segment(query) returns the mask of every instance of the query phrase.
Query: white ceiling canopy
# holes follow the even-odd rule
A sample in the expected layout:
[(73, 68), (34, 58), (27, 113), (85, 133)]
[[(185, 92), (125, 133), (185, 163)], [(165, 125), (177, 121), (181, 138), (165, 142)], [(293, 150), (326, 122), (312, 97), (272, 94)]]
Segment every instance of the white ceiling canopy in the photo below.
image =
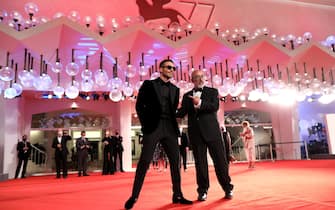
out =
[[(25, 7), (37, 13), (30, 16), (21, 10), (26, 6), (22, 1), (4, 2), (0, 3), (0, 8), (9, 12), (1, 12), (3, 18), (0, 23), (0, 63), (2, 67), (0, 75), (6, 76), (10, 69), (5, 69), (7, 65), (7, 53), (9, 52), (8, 68), (11, 60), (18, 64), (18, 76), (24, 72), (25, 48), (33, 59), (34, 66), (25, 67), (28, 75), (32, 68), (35, 80), (29, 85), (25, 79), (20, 78), (1, 81), (0, 87), (3, 92), (14, 84), (20, 84), (24, 90), (52, 92), (60, 86), (69, 98), (76, 97), (81, 92), (109, 92), (112, 100), (121, 96), (135, 96), (142, 80), (154, 78), (157, 70), (157, 62), (165, 58), (172, 58), (179, 68), (176, 72), (174, 81), (184, 91), (192, 86), (184, 86), (181, 81), (188, 82), (188, 76), (192, 68), (200, 68), (208, 72), (209, 84), (218, 87), (224, 97), (226, 93), (236, 97), (243, 93), (248, 94), (259, 87), (266, 86), (266, 79), (270, 78), (285, 82), (286, 86), (278, 86), (274, 88), (284, 89), (294, 83), (296, 89), (304, 89), (307, 83), (301, 87), (299, 78), (294, 75), (298, 73), (307, 73), (310, 78), (316, 78), (320, 81), (327, 81), (329, 88), (332, 84), (331, 72), (335, 65), (334, 38), (329, 34), (327, 41), (323, 34), (331, 31), (323, 14), (334, 15), (333, 11), (328, 9), (320, 10), (292, 7), (290, 3), (282, 7), (274, 1), (264, 15), (279, 9), (283, 15), (294, 15), (294, 10), (298, 13), (316, 12), (305, 19), (311, 20), (304, 30), (301, 22), (286, 22), (287, 28), (298, 28), (291, 32), (287, 31), (277, 31), (286, 27), (276, 23), (277, 16), (273, 16), (272, 24), (268, 19), (254, 19), (255, 14), (260, 16), (264, 2), (259, 0), (253, 5), (240, 1), (168, 1), (160, 7), (161, 12), (167, 12), (167, 16), (149, 16), (144, 12), (140, 17), (142, 7), (132, 1), (127, 1), (122, 6), (113, 1), (98, 1), (101, 12), (92, 15), (92, 11), (88, 9), (89, 1), (85, 5), (70, 1), (66, 8), (59, 3), (49, 9), (50, 5), (40, 0)], [(230, 8), (229, 14), (222, 14), (227, 18), (239, 13), (244, 9), (246, 17), (236, 17), (235, 22), (222, 20), (220, 11), (227, 11), (226, 6), (236, 6), (237, 2), (241, 3), (240, 8)], [(324, 20), (323, 24), (314, 27), (313, 21), (316, 17)], [(116, 13), (107, 13), (105, 6), (113, 5), (110, 10), (115, 11), (116, 7), (120, 7)], [(232, 87), (225, 87), (226, 78), (232, 79)], [(260, 91), (272, 94), (269, 87), (264, 88)], [(56, 70), (60, 62), (63, 70), (58, 74)], [(239, 25), (239, 20), (250, 27), (243, 28)], [(258, 79), (254, 76), (250, 76), (250, 71), (255, 75), (264, 75)], [(34, 17), (39, 18), (39, 22), (34, 23)], [(57, 49), (59, 59), (57, 64), (56, 53)], [(85, 14), (91, 12), (89, 20)], [(70, 11), (68, 6), (77, 7)], [(325, 38), (316, 40), (315, 36)], [(243, 79), (250, 80), (243, 84)], [(299, 20), (299, 16), (295, 16), (295, 20)], [(187, 19), (180, 18), (180, 14)], [(110, 14), (115, 14), (115, 19)], [(19, 17), (19, 22), (14, 20)], [(325, 30), (320, 32), (320, 27)], [(180, 23), (176, 23), (175, 17)], [(122, 81), (122, 87), (118, 82)]]

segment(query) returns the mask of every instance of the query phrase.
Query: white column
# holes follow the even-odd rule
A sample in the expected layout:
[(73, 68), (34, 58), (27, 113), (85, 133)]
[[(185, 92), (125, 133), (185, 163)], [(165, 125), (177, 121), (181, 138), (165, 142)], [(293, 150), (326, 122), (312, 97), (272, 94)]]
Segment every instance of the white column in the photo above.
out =
[(124, 149), (123, 156), (123, 167), (125, 171), (132, 171), (132, 159), (131, 132), (131, 112), (132, 110), (131, 105), (131, 101), (127, 100), (122, 101), (117, 104), (116, 112), (112, 114), (114, 115), (113, 122), (113, 128), (119, 130), (120, 134), (123, 138), (123, 145)]
[(325, 115), (326, 123), (326, 129), (328, 137), (327, 139), (328, 141), (329, 154), (335, 154), (335, 114), (327, 114)]
[(300, 143), (284, 143), (287, 142), (293, 142), (300, 141), (299, 134), (298, 121), (297, 106), (287, 107), (275, 106), (277, 107), (272, 107), (277, 110), (272, 112), (271, 113), (272, 122), (274, 134), (276, 145), (276, 151), (278, 159), (301, 159)]
[(5, 177), (7, 173), (9, 178), (13, 178), (15, 174), (15, 170), (17, 165), (17, 154), (16, 147), (18, 140), (21, 136), (20, 130), (21, 126), (19, 119), (22, 117), (19, 109), (20, 105), (20, 99), (4, 99), (1, 95), (0, 100), (0, 121), (2, 122), (0, 128), (0, 175), (4, 174)]

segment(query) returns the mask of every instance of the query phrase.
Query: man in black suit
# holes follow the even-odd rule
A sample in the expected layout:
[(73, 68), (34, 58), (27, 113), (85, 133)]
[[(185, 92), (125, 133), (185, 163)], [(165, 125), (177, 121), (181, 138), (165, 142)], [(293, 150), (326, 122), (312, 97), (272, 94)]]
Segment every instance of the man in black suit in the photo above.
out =
[(233, 186), (230, 182), (231, 182), (228, 169), (228, 163), (220, 129), (219, 123), (217, 119), (217, 112), (219, 108), (219, 101), (217, 89), (204, 86), (205, 82), (204, 73), (200, 70), (196, 70), (192, 72), (192, 81), (194, 84), (194, 89), (184, 94), (181, 107), (178, 110), (177, 117), (183, 117), (188, 114), (188, 130), (189, 138), (194, 156), (195, 162), (198, 198), (199, 201), (205, 201), (207, 198), (207, 194), (209, 186), (207, 152), (207, 148), (213, 161), (217, 178), (221, 186), (225, 192), (225, 199), (231, 199)]
[(123, 139), (122, 136), (120, 136), (118, 131), (115, 131), (115, 135), (113, 137), (112, 135), (113, 147), (114, 167), (116, 172), (117, 166), (117, 160), (119, 160), (119, 167), (121, 172), (124, 172), (123, 167), (123, 163), (122, 156), (124, 149), (122, 143)]
[(55, 150), (55, 154), (56, 170), (56, 178), (60, 178), (61, 176), (60, 171), (61, 173), (61, 167), (63, 170), (63, 178), (66, 178), (68, 174), (67, 163), (67, 154), (68, 156), (67, 141), (70, 140), (71, 140), (71, 138), (65, 131), (59, 130), (57, 136), (53, 139), (52, 148), (56, 149)]
[(185, 172), (187, 169), (187, 155), (188, 147), (189, 143), (187, 135), (184, 131), (184, 129), (181, 134), (179, 148), (180, 150), (180, 154), (182, 158), (182, 162), (184, 170)]
[(88, 140), (85, 136), (86, 136), (86, 132), (85, 131), (81, 131), (81, 137), (76, 140), (76, 144), (78, 160), (78, 176), (80, 177), (81, 175), (86, 176), (90, 176), (87, 174), (87, 170), (88, 162), (87, 164), (88, 154), (88, 150), (90, 147)]
[(141, 87), (138, 94), (136, 105), (136, 110), (142, 127), (143, 139), (143, 145), (141, 155), (137, 166), (136, 173), (131, 196), (125, 203), (125, 209), (131, 209), (138, 198), (148, 168), (151, 162), (155, 148), (158, 142), (161, 143), (168, 157), (170, 164), (170, 170), (173, 188), (172, 203), (188, 204), (192, 204), (192, 202), (184, 198), (181, 189), (181, 182), (179, 166), (179, 154), (178, 141), (177, 139), (179, 132), (178, 126), (175, 115), (179, 100), (179, 89), (169, 81), (173, 76), (175, 66), (172, 60), (167, 59), (160, 62), (159, 67), (160, 73), (160, 77), (154, 80), (146, 80)]
[(18, 157), (19, 161), (17, 166), (15, 175), (15, 179), (17, 179), (21, 168), (23, 162), (22, 174), (21, 172), (21, 178), (25, 178), (26, 169), (27, 167), (28, 159), (30, 156), (32, 147), (30, 142), (27, 139), (27, 135), (23, 135), (22, 137), (22, 141), (19, 141), (17, 145)]
[(109, 134), (109, 131), (106, 131), (105, 136), (102, 140), (103, 146), (104, 147), (103, 152), (104, 152), (103, 159), (103, 166), (102, 175), (114, 174), (115, 169), (114, 165), (113, 156), (113, 147), (114, 147), (113, 143), (112, 138)]
[(230, 134), (223, 125), (221, 128), (221, 129), (223, 140), (225, 146), (226, 152), (226, 157), (228, 161), (228, 163), (232, 162), (236, 160), (234, 156), (233, 155), (231, 140)]

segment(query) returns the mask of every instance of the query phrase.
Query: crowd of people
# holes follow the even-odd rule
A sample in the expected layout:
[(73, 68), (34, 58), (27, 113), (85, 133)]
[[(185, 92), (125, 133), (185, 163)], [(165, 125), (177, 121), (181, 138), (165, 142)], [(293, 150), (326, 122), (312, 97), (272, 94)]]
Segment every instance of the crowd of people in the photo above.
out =
[[(139, 160), (137, 164), (131, 195), (125, 203), (125, 209), (132, 209), (139, 197), (147, 171), (152, 162), (154, 169), (160, 169), (160, 164), (165, 170), (169, 164), (172, 184), (172, 203), (190, 205), (194, 202), (183, 197), (181, 186), (181, 166), (185, 172), (187, 168), (187, 152), (191, 146), (195, 164), (198, 201), (205, 201), (208, 195), (209, 181), (207, 154), (212, 158), (217, 179), (223, 190), (225, 199), (232, 199), (234, 186), (231, 182), (231, 178), (229, 174), (229, 162), (236, 160), (232, 154), (230, 136), (224, 127), (220, 127), (217, 117), (219, 106), (218, 89), (205, 85), (206, 79), (203, 70), (194, 70), (191, 75), (191, 80), (195, 87), (183, 95), (181, 103), (179, 105), (179, 88), (170, 82), (176, 68), (174, 62), (168, 58), (159, 63), (160, 76), (153, 80), (145, 80), (138, 92), (135, 108), (141, 124), (142, 138), (142, 148)], [(123, 140), (118, 131), (111, 135), (108, 130), (102, 140), (103, 150), (103, 158), (102, 175), (113, 174), (119, 165), (119, 170), (123, 172), (122, 156), (124, 149), (122, 145)], [(67, 178), (67, 157), (68, 151), (65, 143), (72, 138), (65, 132), (59, 131), (57, 136), (53, 140), (52, 146), (55, 150), (56, 178), (60, 178), (62, 173), (63, 178)], [(76, 141), (76, 146), (78, 166), (78, 176), (88, 176), (87, 169), (87, 163), (88, 153), (91, 147), (90, 143), (86, 137), (86, 132), (82, 130), (81, 135)], [(243, 139), (249, 169), (255, 167), (255, 150), (254, 133), (248, 121), (242, 122), (243, 131), (239, 134)], [(15, 176), (17, 178), (23, 162), (22, 177), (25, 177), (27, 162), (31, 148), (26, 136), (17, 145), (19, 161)], [(188, 117), (187, 134), (184, 129), (180, 134), (177, 118)]]

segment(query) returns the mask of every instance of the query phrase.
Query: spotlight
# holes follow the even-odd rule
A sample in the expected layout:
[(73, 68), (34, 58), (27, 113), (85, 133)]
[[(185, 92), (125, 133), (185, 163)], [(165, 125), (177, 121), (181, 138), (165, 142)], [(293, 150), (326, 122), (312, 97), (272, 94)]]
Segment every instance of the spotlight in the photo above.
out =
[(100, 95), (96, 93), (92, 93), (92, 97), (93, 101), (98, 101), (100, 97)]
[(223, 103), (227, 102), (227, 100), (226, 95), (225, 97), (221, 97), (220, 100), (221, 101), (225, 102)]
[(103, 93), (102, 95), (105, 101), (109, 100), (109, 94), (107, 93)]
[(74, 101), (71, 105), (71, 109), (73, 109), (74, 110), (78, 108), (78, 104), (75, 102)]
[(234, 102), (238, 101), (238, 97), (233, 97), (232, 96), (231, 101)]

